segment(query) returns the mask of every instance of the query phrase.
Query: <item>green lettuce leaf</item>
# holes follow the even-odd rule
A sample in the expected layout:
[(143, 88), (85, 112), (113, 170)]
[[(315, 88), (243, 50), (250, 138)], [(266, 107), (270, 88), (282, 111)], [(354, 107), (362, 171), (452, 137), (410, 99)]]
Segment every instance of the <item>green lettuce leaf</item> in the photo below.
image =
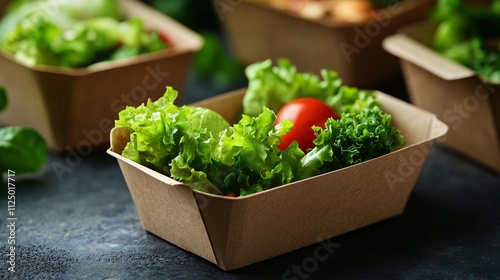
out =
[(165, 174), (198, 190), (207, 192), (220, 194), (220, 191), (209, 182), (204, 172), (211, 163), (212, 153), (218, 143), (220, 134), (230, 126), (220, 115), (209, 109), (185, 106), (181, 107), (176, 106), (174, 102), (179, 93), (168, 86), (165, 95), (161, 98), (154, 102), (148, 100), (147, 104), (142, 104), (136, 108), (129, 106), (119, 113), (119, 120), (115, 122), (115, 127), (127, 127), (132, 130), (130, 142), (126, 146), (122, 154), (125, 157)]
[(219, 144), (214, 154), (214, 165), (209, 166), (208, 173), (210, 179), (224, 193), (233, 192), (240, 195), (246, 195), (289, 183), (294, 181), (299, 166), (299, 160), (304, 154), (297, 145), (290, 147), (286, 153), (281, 152), (277, 146), (282, 136), (290, 130), (293, 125), (289, 120), (275, 127), (274, 123), (276, 116), (272, 110), (264, 107), (262, 113), (256, 117), (244, 115), (240, 121), (222, 134)]
[[(11, 54), (19, 61), (27, 65), (50, 65), (71, 68), (85, 67), (100, 62), (125, 58), (166, 49), (167, 45), (156, 30), (150, 32), (145, 29), (143, 19), (137, 18), (123, 20), (118, 3), (114, 0), (66, 1), (55, 7), (52, 0), (40, 0), (32, 2), (19, 1), (14, 3), (0, 22), (0, 48)], [(84, 11), (80, 7), (85, 7)]]
[(122, 151), (123, 156), (171, 177), (201, 191), (218, 194), (233, 192), (239, 195), (246, 195), (289, 183), (295, 180), (301, 166), (300, 160), (304, 155), (296, 143), (283, 152), (277, 146), (282, 136), (292, 128), (293, 123), (285, 121), (275, 126), (276, 114), (271, 110), (264, 107), (263, 112), (256, 117), (243, 115), (239, 122), (231, 126), (218, 114), (208, 109), (188, 106), (177, 107), (174, 103), (178, 93), (168, 86), (165, 95), (155, 102), (150, 101), (137, 107), (128, 107), (119, 113), (119, 119), (115, 123), (115, 127), (127, 127), (131, 129), (130, 141)]
[(48, 152), (48, 148), (45, 141), (33, 128), (8, 126), (0, 129), (0, 174), (10, 169), (19, 174), (35, 172), (39, 171), (45, 163)]
[(261, 112), (263, 107), (267, 107), (276, 112), (285, 104), (290, 101), (301, 97), (313, 97), (323, 101), (331, 107), (339, 114), (346, 112), (358, 112), (365, 108), (371, 108), (380, 105), (373, 92), (365, 90), (361, 90), (343, 85), (341, 80), (337, 72), (323, 69), (320, 76), (310, 73), (297, 72), (296, 67), (291, 64), (287, 59), (278, 59), (276, 66), (273, 66), (271, 59), (249, 65), (246, 69), (246, 74), (249, 81), (248, 88), (243, 100), (243, 113), (252, 116), (256, 116)]
[(431, 20), (435, 22), (437, 26), (433, 37), (432, 46), (436, 51), (449, 58), (477, 72), (481, 78), (487, 81), (496, 83), (500, 82), (500, 56), (498, 40), (500, 33), (500, 0), (491, 1), (490, 5), (476, 5), (471, 2), (460, 0), (438, 0), (430, 16)]
[[(242, 114), (237, 124), (229, 125), (219, 114), (207, 109), (187, 106), (177, 107), (174, 103), (178, 93), (168, 86), (165, 96), (154, 102), (150, 101), (136, 108), (128, 107), (120, 113), (116, 126), (127, 126), (133, 131), (129, 142), (122, 153), (125, 157), (165, 174), (198, 190), (218, 194), (234, 193), (241, 196), (252, 194), (371, 159), (393, 151), (398, 146), (403, 144), (401, 133), (391, 126), (391, 116), (382, 112), (375, 94), (342, 85), (337, 73), (324, 70), (321, 79), (316, 75), (299, 73), (285, 60), (281, 60), (279, 67), (272, 67), (269, 60), (251, 65), (248, 69), (253, 87), (244, 97), (244, 102), (253, 114)], [(296, 140), (284, 152), (277, 147), (282, 137), (292, 129), (293, 123), (286, 119), (275, 126), (277, 108), (289, 99), (289, 95), (298, 97), (312, 96), (334, 105), (337, 112), (342, 112), (340, 120), (329, 119), (326, 123), (326, 128), (313, 127), (316, 135), (315, 147), (306, 154), (299, 148)]]

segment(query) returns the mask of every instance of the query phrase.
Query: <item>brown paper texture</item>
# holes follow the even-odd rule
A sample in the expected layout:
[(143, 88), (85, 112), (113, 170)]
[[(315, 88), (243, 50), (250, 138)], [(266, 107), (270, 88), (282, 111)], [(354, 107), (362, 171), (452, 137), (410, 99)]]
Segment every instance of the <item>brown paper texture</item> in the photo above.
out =
[(500, 85), (485, 82), (472, 70), (444, 57), (429, 47), (435, 30), (435, 25), (428, 21), (424, 21), (401, 30), (399, 34), (394, 35), (384, 40), (384, 47), (391, 53), (400, 59), (411, 102), (420, 107), (435, 114), (450, 127), (447, 137), (443, 144), (500, 174)]
[(165, 33), (172, 42), (173, 47), (167, 50), (118, 61), (99, 63), (85, 68), (71, 69), (49, 66), (27, 66), (19, 64), (10, 54), (0, 51), (0, 83), (5, 86), (9, 100), (9, 105), (5, 111), (0, 114), (0, 123), (5, 125), (28, 126), (35, 128), (47, 141), (50, 149), (56, 152), (68, 152), (68, 150), (87, 151), (95, 146), (104, 146), (109, 144), (109, 133), (119, 112), (127, 105), (135, 106), (147, 101), (148, 97), (155, 100), (164, 95), (166, 84), (180, 90), (181, 95), (193, 56), (201, 48), (202, 40), (200, 36), (174, 21), (138, 1), (128, 0), (120, 0), (128, 17), (138, 16), (144, 19), (146, 27), (156, 28)]
[(223, 17), (222, 23), (229, 40), (230, 46), (234, 54), (245, 63), (249, 64), (270, 58), (274, 60), (281, 57), (289, 58), (299, 71), (319, 73), (321, 69), (333, 69), (338, 72), (346, 85), (367, 88), (372, 88), (392, 82), (396, 78), (400, 77), (400, 71), (397, 60), (382, 48), (381, 43), (386, 36), (393, 34), (402, 26), (419, 21), (427, 17), (427, 13), (433, 5), (434, 0), (422, 0), (418, 1), (410, 0), (401, 3), (380, 12), (376, 19), (365, 24), (357, 25), (335, 24), (325, 20), (312, 20), (303, 18), (298, 15), (261, 4), (241, 1), (230, 11), (218, 13)]

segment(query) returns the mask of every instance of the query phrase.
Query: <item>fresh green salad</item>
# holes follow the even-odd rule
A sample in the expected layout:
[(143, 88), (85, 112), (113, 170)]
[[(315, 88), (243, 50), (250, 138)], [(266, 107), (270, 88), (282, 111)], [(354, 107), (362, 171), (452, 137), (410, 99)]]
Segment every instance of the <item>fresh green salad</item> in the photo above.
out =
[(68, 1), (36, 0), (32, 1), (22, 0), (15, 0), (9, 6), (6, 13), (0, 22), (0, 49), (11, 54), (19, 61), (28, 65), (50, 65), (71, 68), (85, 67), (98, 62), (120, 59), (157, 51), (168, 48), (168, 44), (162, 34), (155, 30), (146, 30), (142, 19), (136, 18), (125, 20), (119, 5), (115, 0), (76, 0)]
[[(272, 66), (269, 60), (248, 66), (247, 71), (250, 84), (243, 105), (243, 113), (237, 123), (231, 125), (217, 113), (205, 108), (173, 105), (178, 93), (168, 86), (164, 96), (156, 101), (150, 101), (137, 107), (128, 107), (119, 113), (116, 127), (128, 127), (132, 131), (130, 140), (121, 154), (127, 158), (167, 175), (200, 191), (229, 196), (241, 196), (251, 194), (361, 162), (391, 152), (404, 143), (400, 131), (391, 126), (391, 116), (381, 111), (375, 93), (344, 86), (336, 73), (331, 71), (323, 71), (323, 80), (313, 74), (297, 73), (292, 65), (286, 60), (281, 60), (277, 66)], [(303, 126), (300, 119), (293, 123), (293, 116), (305, 112), (314, 117), (320, 115), (318, 107), (307, 107), (311, 101), (324, 104), (325, 117), (315, 125)], [(287, 109), (291, 117), (277, 121), (277, 117), (287, 104), (298, 101), (305, 110)], [(302, 126), (303, 133), (298, 133), (299, 137), (286, 146), (280, 146), (296, 126)], [(306, 131), (310, 131), (314, 136), (312, 148), (303, 149), (299, 146)], [(339, 110), (338, 117), (333, 110)]]
[(360, 90), (356, 88), (343, 85), (342, 81), (337, 72), (325, 69), (321, 70), (321, 77), (315, 74), (298, 72), (295, 66), (287, 59), (278, 59), (277, 66), (273, 66), (272, 60), (267, 60), (249, 65), (246, 69), (246, 74), (249, 81), (248, 89), (243, 101), (243, 113), (251, 116), (255, 116), (261, 112), (264, 106), (278, 112), (281, 107), (292, 100), (303, 97), (312, 97), (321, 100), (331, 107), (338, 113), (345, 113), (359, 112), (365, 108), (371, 108), (380, 106), (375, 94), (371, 91), (365, 90)]
[(439, 0), (430, 18), (438, 24), (434, 37), (434, 48), (445, 56), (474, 70), (484, 79), (493, 82), (500, 82), (500, 0), (493, 0), (490, 6), (484, 7), (473, 6), (465, 4), (462, 0)]

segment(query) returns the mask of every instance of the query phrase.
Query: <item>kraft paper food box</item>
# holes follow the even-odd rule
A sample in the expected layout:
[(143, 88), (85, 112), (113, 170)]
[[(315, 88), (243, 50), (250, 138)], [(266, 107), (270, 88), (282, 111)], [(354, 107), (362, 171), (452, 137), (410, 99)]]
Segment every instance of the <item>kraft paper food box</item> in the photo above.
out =
[(265, 1), (214, 1), (214, 5), (228, 39), (229, 46), (236, 57), (245, 63), (249, 64), (269, 58), (275, 60), (280, 57), (285, 57), (291, 60), (299, 71), (319, 73), (320, 69), (335, 69), (340, 75), (346, 85), (367, 88), (375, 88), (386, 85), (401, 77), (400, 69), (397, 60), (383, 49), (381, 45), (383, 39), (387, 36), (393, 34), (401, 27), (427, 18), (428, 12), (436, 1), (430, 0), (406, 0), (389, 8), (383, 9), (373, 20), (363, 24), (338, 24), (325, 20), (313, 20), (304, 18), (299, 15), (269, 6)]
[(430, 47), (436, 26), (431, 21), (423, 21), (407, 27), (384, 41), (384, 47), (391, 53), (400, 59), (411, 102), (420, 107), (435, 114), (449, 126), (450, 130), (442, 144), (500, 174), (500, 85), (487, 82), (481, 79), (476, 72), (440, 55)]
[[(430, 113), (383, 93), (378, 93), (383, 109), (394, 117), (392, 124), (401, 130), (407, 142), (405, 146), (387, 155), (352, 166), (247, 196), (233, 198), (203, 193), (121, 156), (121, 152), (129, 140), (130, 132), (127, 128), (114, 128), (111, 133), (111, 147), (107, 152), (117, 159), (129, 189), (143, 226), (148, 231), (227, 270), (237, 269), (375, 223), (402, 213), (425, 160), (434, 140), (446, 134), (447, 126)], [(240, 108), (245, 89), (210, 98), (191, 105), (213, 109), (230, 122)]]
[(0, 124), (33, 127), (44, 137), (52, 151), (62, 153), (81, 150), (86, 152), (96, 146), (106, 147), (109, 143), (108, 136), (119, 111), (127, 105), (138, 105), (149, 98), (156, 99), (162, 96), (165, 90), (163, 84), (170, 84), (180, 89), (183, 88), (192, 59), (203, 43), (199, 35), (178, 23), (138, 1), (128, 0), (119, 0), (127, 17), (139, 17), (144, 20), (145, 28), (155, 28), (166, 34), (172, 45), (171, 49), (117, 61), (100, 63), (84, 68), (74, 69), (46, 66), (26, 66), (16, 61), (13, 56), (0, 50), (0, 84), (4, 84), (9, 100), (8, 108), (0, 114)]

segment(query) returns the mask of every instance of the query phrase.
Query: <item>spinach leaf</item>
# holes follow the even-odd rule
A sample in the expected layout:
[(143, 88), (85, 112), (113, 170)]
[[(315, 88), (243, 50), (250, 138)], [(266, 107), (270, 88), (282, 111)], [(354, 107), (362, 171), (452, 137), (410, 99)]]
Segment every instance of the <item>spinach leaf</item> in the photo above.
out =
[(47, 157), (47, 145), (44, 139), (32, 128), (20, 127), (11, 127), (0, 128), (0, 173), (6, 172), (9, 169), (14, 171), (18, 174), (35, 172), (41, 169), (45, 162)]

